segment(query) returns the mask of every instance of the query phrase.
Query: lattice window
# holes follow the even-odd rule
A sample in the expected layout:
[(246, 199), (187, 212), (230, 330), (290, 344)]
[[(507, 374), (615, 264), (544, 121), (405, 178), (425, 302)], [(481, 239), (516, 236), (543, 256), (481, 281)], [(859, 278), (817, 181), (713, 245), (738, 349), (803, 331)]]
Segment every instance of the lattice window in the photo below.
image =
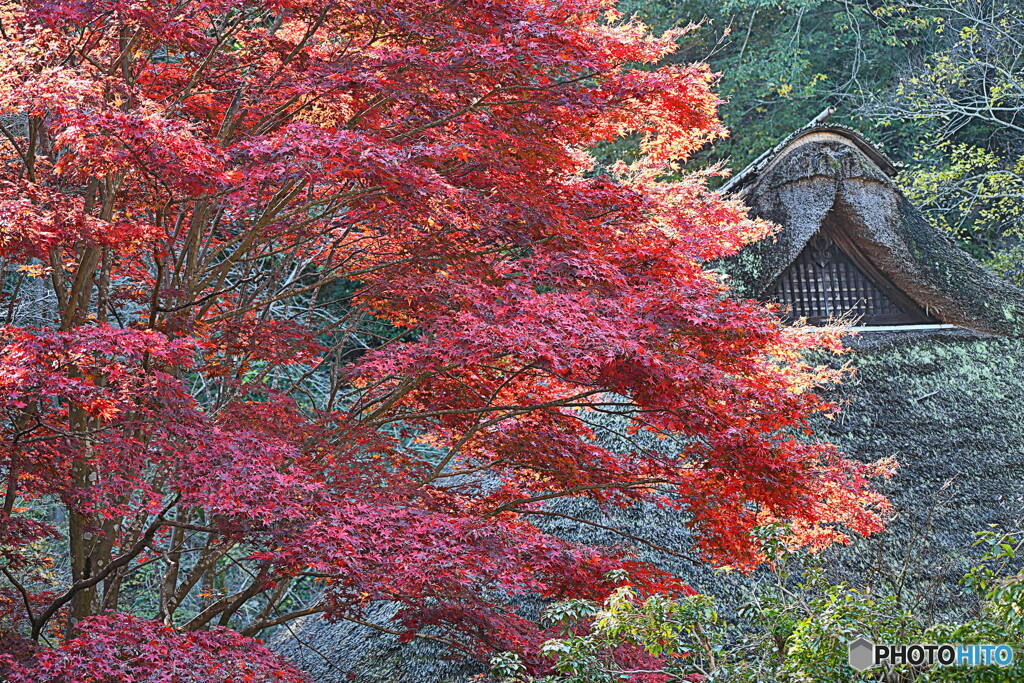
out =
[(817, 233), (808, 243), (796, 259), (779, 277), (767, 291), (768, 299), (782, 304), (784, 314), (791, 319), (804, 317), (814, 324), (840, 318), (860, 324), (905, 324), (931, 321), (928, 317), (889, 283), (880, 283), (871, 277), (827, 234)]

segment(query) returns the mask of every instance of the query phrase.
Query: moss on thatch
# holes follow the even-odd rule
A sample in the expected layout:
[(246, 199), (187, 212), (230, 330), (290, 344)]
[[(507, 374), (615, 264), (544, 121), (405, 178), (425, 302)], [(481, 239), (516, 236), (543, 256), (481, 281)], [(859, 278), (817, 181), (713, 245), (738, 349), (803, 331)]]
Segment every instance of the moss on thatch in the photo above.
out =
[(838, 419), (818, 424), (818, 435), (839, 445), (848, 455), (867, 461), (893, 456), (901, 463), (895, 477), (881, 487), (893, 501), (896, 515), (883, 534), (828, 553), (837, 577), (862, 585), (897, 591), (919, 614), (959, 618), (971, 612), (976, 604), (964, 598), (957, 581), (978, 557), (971, 549), (973, 534), (994, 525), (1010, 526), (1019, 521), (1024, 513), (1024, 381), (1024, 339), (965, 339), (954, 334), (906, 341), (891, 337), (855, 353), (856, 374), (833, 392), (846, 406)]

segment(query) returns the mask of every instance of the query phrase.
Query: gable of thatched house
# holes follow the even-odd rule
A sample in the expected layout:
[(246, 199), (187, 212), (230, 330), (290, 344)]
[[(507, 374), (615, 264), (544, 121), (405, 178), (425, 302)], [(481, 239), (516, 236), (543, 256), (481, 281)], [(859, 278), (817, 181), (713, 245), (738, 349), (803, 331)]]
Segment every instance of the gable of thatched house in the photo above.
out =
[(1024, 328), (1024, 292), (995, 276), (955, 245), (950, 238), (932, 227), (894, 184), (895, 166), (856, 131), (836, 126), (817, 125), (800, 130), (731, 179), (722, 190), (739, 195), (750, 207), (753, 214), (781, 225), (780, 233), (747, 249), (729, 265), (741, 293), (795, 306), (795, 314), (821, 320), (831, 315), (869, 325), (919, 324), (950, 325), (982, 332), (1011, 334)]

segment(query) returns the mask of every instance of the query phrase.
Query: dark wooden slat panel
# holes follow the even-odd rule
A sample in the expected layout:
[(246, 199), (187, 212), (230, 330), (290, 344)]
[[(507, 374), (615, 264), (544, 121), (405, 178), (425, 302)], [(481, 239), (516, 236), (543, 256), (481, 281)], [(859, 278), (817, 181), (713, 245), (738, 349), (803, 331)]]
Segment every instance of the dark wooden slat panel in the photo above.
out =
[[(789, 319), (804, 317), (816, 324), (839, 318), (856, 321), (860, 324), (910, 324), (930, 321), (920, 311), (908, 310), (888, 296), (885, 289), (864, 272), (829, 234), (819, 233), (812, 238), (794, 261), (767, 291), (768, 298), (780, 304), (784, 315)], [(901, 292), (897, 292), (901, 298), (906, 296)]]

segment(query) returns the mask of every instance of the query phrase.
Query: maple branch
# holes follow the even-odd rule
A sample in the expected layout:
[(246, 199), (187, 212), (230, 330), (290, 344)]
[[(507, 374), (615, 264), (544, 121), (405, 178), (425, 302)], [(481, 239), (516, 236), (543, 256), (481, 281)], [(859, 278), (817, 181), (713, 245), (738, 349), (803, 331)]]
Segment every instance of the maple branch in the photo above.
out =
[(206, 546), (202, 549), (202, 553), (188, 574), (176, 589), (175, 596), (176, 604), (180, 605), (206, 572), (215, 566), (229, 552), (236, 547), (237, 543), (221, 538), (219, 544), (211, 537), (207, 539)]
[(96, 68), (99, 72), (104, 73), (106, 72), (106, 68), (100, 63), (92, 57), (80, 47), (75, 46), (75, 51), (78, 55), (84, 59)]
[(304, 616), (324, 612), (327, 608), (322, 605), (316, 605), (303, 609), (297, 610), (278, 616), (258, 621), (240, 630), (240, 633), (247, 636), (254, 636), (265, 629), (285, 623)]
[(143, 32), (143, 27), (140, 26), (135, 32), (131, 39), (129, 40), (120, 53), (105, 71), (107, 76), (113, 75), (121, 66), (124, 61), (130, 56)]
[(233, 283), (229, 286), (210, 292), (199, 297), (177, 305), (171, 306), (155, 306), (154, 310), (160, 313), (169, 313), (176, 312), (200, 305), (214, 298), (234, 290), (241, 285), (254, 282), (262, 276), (259, 272), (250, 277)]
[[(377, 416), (385, 412), (407, 395), (414, 388), (428, 377), (428, 373), (421, 373), (409, 376), (403, 379), (396, 388), (387, 394), (379, 406), (370, 415), (365, 418), (365, 422), (372, 423)], [(361, 406), (360, 411), (369, 408), (369, 406)], [(369, 405), (374, 405), (375, 402)]]
[(389, 142), (394, 142), (414, 135), (423, 131), (441, 126), (473, 110), (486, 100), (487, 98), (500, 90), (501, 85), (492, 89), (486, 93), (476, 98), (466, 106), (445, 116), (396, 135), (389, 138)]
[(699, 560), (657, 544), (649, 540), (625, 531), (618, 527), (603, 524), (568, 514), (544, 510), (519, 510), (519, 514), (535, 515), (562, 518), (582, 524), (610, 531), (617, 535), (640, 543), (658, 551), (686, 560), (695, 565), (700, 565)]
[[(408, 632), (395, 629), (391, 629), (377, 624), (344, 614), (333, 614), (337, 618), (393, 635), (400, 636), (409, 636)], [(437, 635), (415, 632), (410, 636), (417, 638), (439, 642), (460, 650), (467, 650), (465, 645), (452, 639)]]
[[(399, 421), (416, 420), (447, 415), (473, 415), (483, 413), (501, 411), (508, 411), (508, 415), (500, 417), (499, 421), (513, 416), (554, 407), (588, 407), (595, 404), (578, 404), (573, 402), (591, 395), (607, 393), (606, 389), (596, 389), (576, 395), (553, 400), (541, 403), (516, 405), (482, 406), (472, 408), (442, 409), (417, 413), (410, 413), (398, 414), (385, 420), (379, 421), (373, 424), (382, 425)], [(614, 403), (611, 405), (632, 405), (624, 403)]]
[[(17, 489), (20, 473), (19, 444), (23, 437), (35, 431), (44, 425), (37, 415), (29, 415), (22, 420), (14, 419), (13, 421), (17, 427), (10, 444), (7, 483), (7, 488), (4, 498), (3, 513), (9, 518), (13, 509), (17, 494)], [(35, 424), (30, 427), (23, 426), (31, 416), (35, 418)]]
[[(176, 586), (181, 568), (181, 551), (184, 547), (186, 541), (185, 534), (187, 529), (180, 525), (175, 525), (166, 548), (160, 553), (166, 565), (159, 587), (159, 594), (157, 618), (168, 625), (172, 623), (174, 614), (179, 604), (176, 600)], [(187, 524), (192, 514), (191, 508), (184, 510), (178, 510), (176, 517), (184, 517), (183, 524)]]
[(34, 629), (36, 621), (32, 610), (30, 597), (27, 590), (9, 571), (6, 567), (0, 567), (0, 570), (21, 595), (26, 611), (26, 615), (30, 626)]
[[(430, 474), (417, 484), (423, 486), (441, 477), (444, 469), (454, 458), (460, 450), (471, 437), (480, 431), (515, 416), (549, 407), (555, 407), (560, 405), (560, 400), (547, 403), (524, 407), (499, 406), (499, 407), (484, 406), (474, 411), (477, 415), (477, 421), (471, 429), (467, 431), (434, 468)], [(493, 410), (510, 410), (508, 414), (496, 417), (482, 423), (478, 420), (484, 413)], [(497, 396), (506, 385), (529, 368), (527, 368), (509, 376), (506, 380), (495, 389), (490, 400)], [(564, 399), (568, 401), (573, 401), (584, 397), (590, 393), (603, 393), (595, 391)], [(474, 468), (463, 473), (469, 473), (489, 468), (492, 464), (485, 467)]]
[(396, 100), (393, 95), (379, 95), (358, 112), (352, 115), (346, 123), (346, 128), (353, 129), (359, 121), (375, 109)]
[(420, 481), (417, 485), (422, 486), (438, 479), (445, 479), (473, 474), (491, 469), (510, 462), (505, 459), (499, 459), (479, 466), (454, 470), (446, 473), (442, 472)]
[(37, 641), (43, 627), (55, 613), (71, 600), (78, 592), (95, 586), (118, 568), (126, 565), (140, 553), (149, 543), (160, 527), (164, 525), (164, 517), (177, 503), (180, 499), (180, 494), (175, 494), (170, 502), (161, 510), (140, 539), (126, 552), (113, 559), (94, 575), (89, 578), (81, 580), (75, 583), (53, 601), (43, 612), (32, 626), (32, 639)]
[(273, 303), (297, 296), (322, 286), (339, 280), (348, 278), (348, 273), (336, 273), (329, 276), (324, 277), (309, 285), (293, 289), (265, 300), (246, 306), (230, 310), (204, 319), (205, 323), (214, 323), (244, 314), (257, 309), (263, 308)]
[(90, 280), (100, 260), (101, 252), (100, 247), (90, 247), (85, 250), (76, 270), (71, 289), (65, 300), (66, 308), (62, 311), (61, 330), (68, 331), (73, 327), (79, 311), (84, 309), (87, 304), (87, 295), (91, 286)]
[(210, 50), (182, 88), (174, 97), (176, 102), (180, 103), (187, 97), (189, 92), (198, 82), (203, 72), (207, 69), (213, 58), (226, 42), (242, 24), (243, 20), (249, 17), (246, 13), (240, 12), (233, 23), (225, 27), (224, 32)]
[(221, 614), (220, 625), (225, 626), (232, 615), (248, 600), (266, 590), (270, 577), (265, 567), (261, 569), (258, 576), (229, 556), (227, 559), (252, 578), (252, 582), (245, 588), (231, 595), (226, 596), (218, 600), (186, 623), (182, 628), (187, 631), (199, 629), (209, 623), (217, 614)]
[[(323, 24), (329, 12), (335, 6), (331, 3), (326, 3), (315, 20), (307, 29), (305, 33), (302, 37), (289, 53), (282, 59), (276, 71), (266, 79), (265, 83), (260, 87), (264, 89), (272, 83), (295, 57), (297, 56)], [(350, 42), (355, 38), (350, 37)]]
[(4, 124), (2, 120), (0, 120), (0, 130), (10, 142), (26, 167), (30, 164), (27, 153), (23, 152), (15, 137)]
[(218, 286), (223, 282), (224, 278), (231, 267), (243, 254), (251, 248), (261, 230), (272, 222), (281, 209), (307, 185), (307, 179), (296, 181), (290, 181), (273, 196), (256, 222), (245, 231), (244, 236), (235, 250), (206, 277), (198, 283), (196, 289), (201, 290), (212, 284), (214, 280), (219, 280)]
[(522, 505), (568, 496), (588, 490), (615, 489), (648, 488), (659, 485), (674, 483), (668, 480), (660, 479), (651, 479), (632, 482), (581, 485), (565, 489), (561, 491), (521, 498), (514, 500), (486, 513), (485, 517), (492, 517), (507, 511), (524, 512), (515, 509)]

